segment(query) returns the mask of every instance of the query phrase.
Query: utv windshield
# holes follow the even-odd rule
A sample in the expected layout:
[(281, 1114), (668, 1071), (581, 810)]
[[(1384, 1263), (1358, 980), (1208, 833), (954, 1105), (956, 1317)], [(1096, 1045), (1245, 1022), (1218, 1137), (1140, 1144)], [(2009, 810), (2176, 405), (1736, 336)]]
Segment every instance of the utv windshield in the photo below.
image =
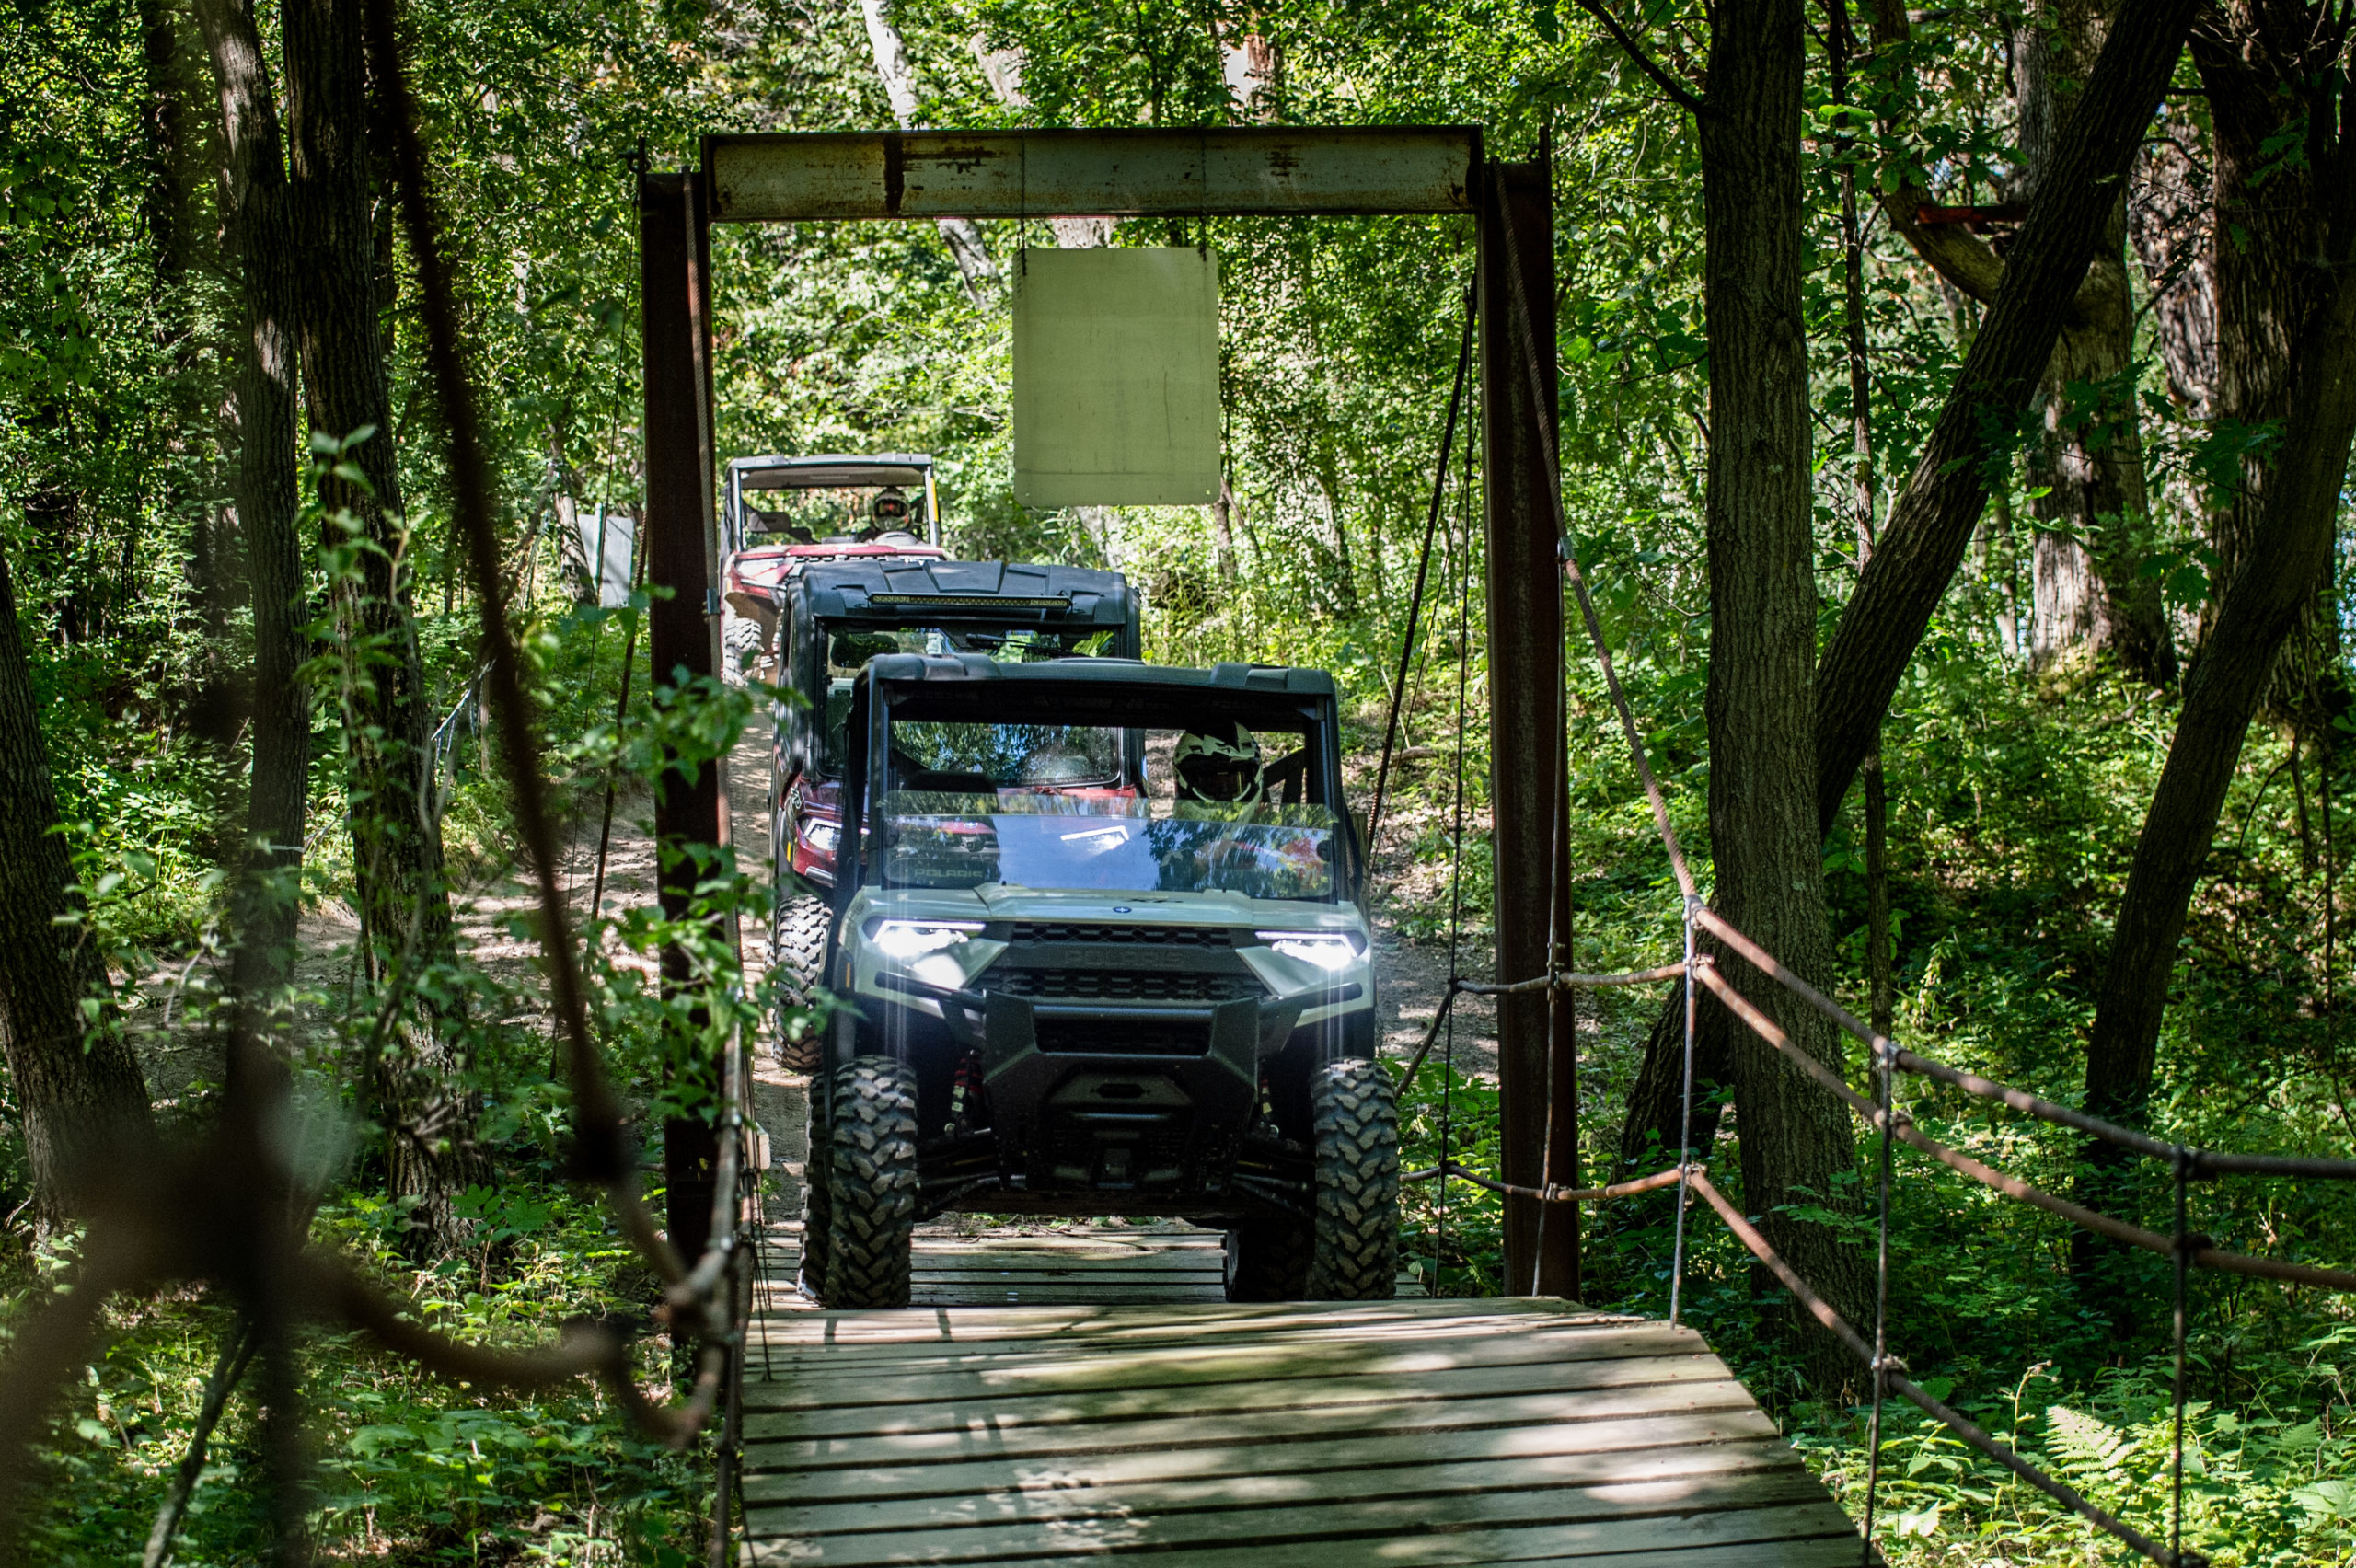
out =
[(880, 485), (746, 491), (744, 516), (746, 548), (858, 538), (895, 531), (922, 534), (925, 525), (923, 490)]
[(884, 797), (881, 879), (885, 886), (960, 889), (994, 885), (1037, 890), (1087, 890), (1150, 893), (1230, 892), (1258, 899), (1323, 899), (1332, 896), (1336, 821), (1323, 806), (1201, 804), (1108, 794), (1007, 793), (982, 794), (907, 790)]
[[(883, 841), (871, 875), (890, 887), (968, 888), (992, 884), (1029, 889), (1183, 893), (1230, 892), (1264, 899), (1322, 899), (1334, 896), (1337, 821), (1331, 807), (1311, 801), (1310, 731), (1299, 718), (1245, 730), (1230, 720), (1185, 730), (1112, 724), (994, 723), (904, 720), (894, 718), (882, 796)], [(1190, 765), (1213, 736), (1227, 766), (1213, 774)], [(1207, 798), (1199, 785), (1215, 775), (1227, 799)]]

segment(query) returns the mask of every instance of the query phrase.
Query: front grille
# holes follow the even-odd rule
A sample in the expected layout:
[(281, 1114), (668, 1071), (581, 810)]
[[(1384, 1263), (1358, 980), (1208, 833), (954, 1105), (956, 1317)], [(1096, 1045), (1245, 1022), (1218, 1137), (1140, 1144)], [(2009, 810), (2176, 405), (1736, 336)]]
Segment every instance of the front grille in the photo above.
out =
[(1207, 1054), (1209, 1040), (1208, 1022), (1139, 1022), (1111, 1019), (1040, 1019), (1035, 1023), (1037, 1046), (1042, 1052), (1141, 1056), (1201, 1056)]
[(1230, 930), (1226, 928), (1060, 923), (1017, 923), (1010, 940), (1017, 943), (1058, 944), (1097, 944), (1227, 950), (1233, 946)]
[(992, 989), (1036, 1001), (1098, 1001), (1170, 1004), (1199, 1003), (1217, 1004), (1266, 994), (1258, 980), (1249, 974), (1184, 972), (1137, 973), (1080, 969), (1017, 969), (990, 970), (984, 978)]

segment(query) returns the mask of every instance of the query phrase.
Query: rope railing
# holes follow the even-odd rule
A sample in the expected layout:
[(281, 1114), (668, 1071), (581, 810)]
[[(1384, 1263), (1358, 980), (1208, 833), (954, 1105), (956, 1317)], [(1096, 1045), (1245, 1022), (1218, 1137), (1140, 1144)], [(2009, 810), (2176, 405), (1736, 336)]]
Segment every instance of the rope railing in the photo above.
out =
[(1560, 971), (1524, 981), (1507, 983), (1482, 983), (1451, 975), (1444, 988), (1442, 998), (1400, 1082), (1399, 1092), (1404, 1093), (1439, 1037), (1458, 995), (1508, 996), (1547, 991), (1631, 986), (1681, 976), (1686, 967), (1680, 963), (1636, 972), (1589, 974)]

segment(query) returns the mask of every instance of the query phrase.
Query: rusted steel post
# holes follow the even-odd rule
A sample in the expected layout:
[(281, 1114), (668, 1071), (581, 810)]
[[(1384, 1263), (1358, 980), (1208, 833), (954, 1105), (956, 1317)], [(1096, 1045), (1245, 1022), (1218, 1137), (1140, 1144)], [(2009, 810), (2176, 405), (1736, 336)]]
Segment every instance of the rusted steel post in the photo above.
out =
[[(1499, 980), (1520, 981), (1550, 972), (1549, 935), (1566, 946), (1569, 931), (1560, 579), (1542, 431), (1557, 428), (1552, 391), (1556, 377), (1552, 167), (1542, 161), (1487, 164), (1482, 181), (1479, 261), (1495, 877), (1496, 973)], [(1541, 991), (1498, 997), (1504, 1179), (1517, 1186), (1576, 1185), (1576, 1081), (1570, 993)], [(1579, 1286), (1577, 1208), (1510, 1197), (1505, 1202), (1508, 1292), (1576, 1296)], [(1534, 337), (1550, 407), (1534, 409), (1524, 345)], [(1507, 246), (1515, 246), (1533, 331), (1524, 337)]]
[[(686, 676), (713, 676), (719, 666), (712, 501), (714, 470), (710, 432), (710, 294), (708, 234), (695, 174), (645, 174), (640, 179), (645, 467), (644, 543), (647, 583), (654, 597), (648, 617), (654, 700)], [(718, 1154), (716, 1124), (701, 1117), (669, 1118), (664, 1126), (666, 1225), (672, 1245), (690, 1261), (706, 1246)], [(701, 767), (691, 779), (666, 769), (656, 795), (656, 837), (660, 846), (725, 844), (728, 817), (723, 767)], [(688, 911), (699, 870), (690, 857), (660, 869), (660, 902), (666, 918), (682, 919)], [(717, 1110), (718, 1064), (699, 1062), (687, 1069), (704, 1082), (676, 1085)], [(683, 988), (690, 980), (686, 954), (674, 945), (663, 952), (662, 970), (665, 990)]]

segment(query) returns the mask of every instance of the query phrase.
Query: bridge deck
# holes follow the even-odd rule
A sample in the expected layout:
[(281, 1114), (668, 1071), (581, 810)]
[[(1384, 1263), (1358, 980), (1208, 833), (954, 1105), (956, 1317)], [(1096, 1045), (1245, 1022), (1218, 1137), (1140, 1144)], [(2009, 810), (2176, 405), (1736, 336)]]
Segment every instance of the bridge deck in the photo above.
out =
[(915, 1309), (821, 1313), (791, 1290), (795, 1238), (776, 1232), (764, 1259), (771, 1282), (747, 1356), (745, 1485), (749, 1564), (1065, 1563), (1082, 1557), (1131, 1556), (1168, 1568), (1327, 1568), (1345, 1564), (1573, 1563), (1588, 1568), (1809, 1568), (1856, 1562), (1858, 1536), (1726, 1367), (1692, 1332), (1535, 1298), (1246, 1307), (1220, 1299), (1217, 1239), (1199, 1232), (1136, 1231), (919, 1239)]

